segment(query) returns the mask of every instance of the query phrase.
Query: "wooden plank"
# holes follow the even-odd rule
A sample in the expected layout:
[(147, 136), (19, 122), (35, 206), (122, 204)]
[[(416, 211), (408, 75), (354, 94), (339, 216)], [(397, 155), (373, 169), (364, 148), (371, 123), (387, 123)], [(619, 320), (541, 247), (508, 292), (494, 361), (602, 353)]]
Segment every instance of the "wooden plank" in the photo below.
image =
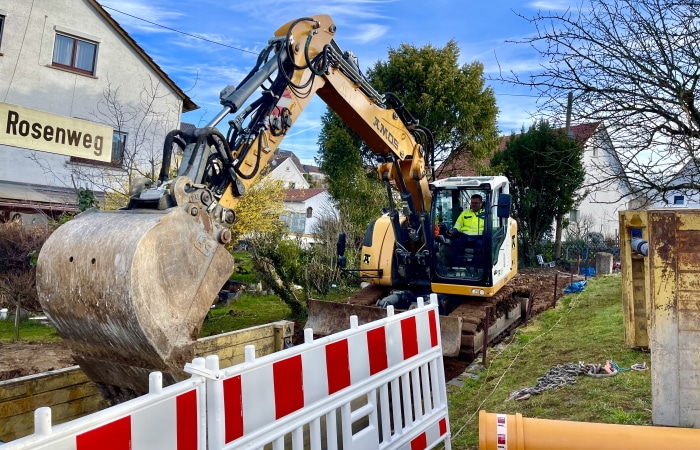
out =
[(0, 402), (0, 420), (4, 418), (35, 410), (40, 407), (50, 405), (54, 405), (94, 395), (99, 395), (99, 391), (94, 383), (87, 382), (80, 385), (70, 387), (41, 393), (36, 395)]
[(698, 292), (690, 291), (678, 291), (677, 298), (678, 308), (680, 311), (685, 310), (700, 310), (700, 297), (698, 297)]
[[(677, 230), (682, 231), (688, 231), (692, 233), (687, 234), (692, 237), (694, 231), (699, 232), (693, 235), (700, 237), (700, 216), (697, 212), (697, 210), (678, 210)], [(684, 242), (680, 242), (681, 246), (686, 246)]]
[(244, 345), (249, 342), (267, 338), (274, 339), (274, 326), (269, 324), (259, 326), (218, 335), (199, 339), (196, 344), (196, 353), (209, 354), (215, 350), (227, 347), (239, 345)]
[(625, 345), (632, 348), (649, 348), (649, 342), (648, 331), (650, 326), (648, 310), (649, 298), (648, 293), (647, 258), (639, 255), (632, 251), (630, 239), (630, 228), (641, 230), (645, 239), (647, 231), (647, 211), (620, 211), (619, 216), (619, 225), (621, 237), (620, 242), (620, 248), (622, 284), (622, 298)]
[(700, 289), (700, 272), (689, 272), (685, 271), (683, 272), (677, 271), (677, 289), (681, 291), (693, 291), (697, 293)]
[[(63, 423), (95, 412), (107, 406), (105, 400), (99, 395), (77, 399), (69, 402), (51, 406), (53, 425)], [(6, 442), (17, 439), (34, 433), (34, 411), (24, 413), (0, 420), (0, 439)]]
[(678, 314), (678, 319), (679, 321), (678, 326), (679, 332), (684, 334), (683, 339), (679, 341), (685, 346), (691, 346), (696, 348), (700, 348), (700, 340), (697, 339), (692, 332), (700, 331), (700, 310), (679, 309)]
[(36, 394), (62, 388), (69, 386), (82, 384), (90, 380), (87, 377), (78, 366), (73, 366), (68, 368), (26, 376), (0, 382), (0, 399), (7, 400)]

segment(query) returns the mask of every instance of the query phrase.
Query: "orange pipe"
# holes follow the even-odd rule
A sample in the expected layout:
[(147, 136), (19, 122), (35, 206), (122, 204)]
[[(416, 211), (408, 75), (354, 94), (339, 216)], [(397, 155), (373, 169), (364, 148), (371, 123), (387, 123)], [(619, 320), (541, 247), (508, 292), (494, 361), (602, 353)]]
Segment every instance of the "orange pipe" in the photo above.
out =
[(700, 429), (645, 426), (621, 425), (525, 418), (520, 414), (510, 415), (489, 413), (481, 409), (479, 416), (479, 450), (588, 450), (601, 448), (613, 448), (617, 450), (643, 450), (700, 448)]

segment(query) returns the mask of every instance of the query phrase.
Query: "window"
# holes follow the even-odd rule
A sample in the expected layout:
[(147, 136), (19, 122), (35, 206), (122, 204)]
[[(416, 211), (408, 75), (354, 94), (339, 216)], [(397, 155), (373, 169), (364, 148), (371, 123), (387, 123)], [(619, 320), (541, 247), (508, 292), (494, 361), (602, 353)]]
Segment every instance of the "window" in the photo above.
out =
[(676, 205), (684, 205), (685, 203), (685, 199), (683, 195), (675, 195), (673, 199), (673, 204)]
[(306, 218), (304, 213), (286, 213), (281, 216), (281, 220), (286, 224), (290, 232), (299, 234), (303, 234), (305, 230), (305, 222)]
[(306, 211), (306, 218), (312, 218), (313, 210), (313, 208), (312, 207), (308, 207)]
[(111, 163), (118, 165), (122, 165), (124, 157), (124, 153), (126, 142), (127, 134), (119, 131), (114, 131), (113, 134), (112, 150)]
[(0, 14), (0, 53), (2, 49), (2, 41), (4, 26), (5, 19), (5, 15)]
[(95, 64), (97, 52), (97, 44), (65, 35), (60, 34), (56, 34), (52, 65), (58, 67), (63, 68), (89, 75), (93, 75), (95, 70)]
[(124, 154), (127, 136), (127, 133), (115, 131), (113, 133), (112, 149), (111, 162), (106, 162), (73, 156), (70, 157), (70, 162), (74, 163), (98, 166), (103, 166), (113, 168), (116, 166), (122, 166), (124, 161)]

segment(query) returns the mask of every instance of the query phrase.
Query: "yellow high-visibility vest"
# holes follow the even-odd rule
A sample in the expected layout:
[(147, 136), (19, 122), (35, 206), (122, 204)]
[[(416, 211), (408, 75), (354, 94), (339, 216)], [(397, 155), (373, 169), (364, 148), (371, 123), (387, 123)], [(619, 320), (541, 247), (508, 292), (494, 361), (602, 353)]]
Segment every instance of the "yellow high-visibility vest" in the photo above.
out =
[(455, 228), (461, 232), (470, 235), (482, 235), (485, 227), (484, 222), (485, 213), (484, 208), (478, 212), (475, 212), (468, 208), (467, 210), (462, 212), (455, 223)]

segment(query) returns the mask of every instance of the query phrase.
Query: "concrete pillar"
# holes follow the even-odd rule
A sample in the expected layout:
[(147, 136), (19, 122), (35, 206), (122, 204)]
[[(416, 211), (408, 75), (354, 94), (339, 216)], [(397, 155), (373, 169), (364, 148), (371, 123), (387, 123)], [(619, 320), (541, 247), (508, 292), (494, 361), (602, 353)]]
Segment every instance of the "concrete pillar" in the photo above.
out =
[(595, 254), (595, 271), (596, 275), (603, 275), (612, 273), (613, 261), (613, 256), (611, 253), (603, 252), (599, 252)]

